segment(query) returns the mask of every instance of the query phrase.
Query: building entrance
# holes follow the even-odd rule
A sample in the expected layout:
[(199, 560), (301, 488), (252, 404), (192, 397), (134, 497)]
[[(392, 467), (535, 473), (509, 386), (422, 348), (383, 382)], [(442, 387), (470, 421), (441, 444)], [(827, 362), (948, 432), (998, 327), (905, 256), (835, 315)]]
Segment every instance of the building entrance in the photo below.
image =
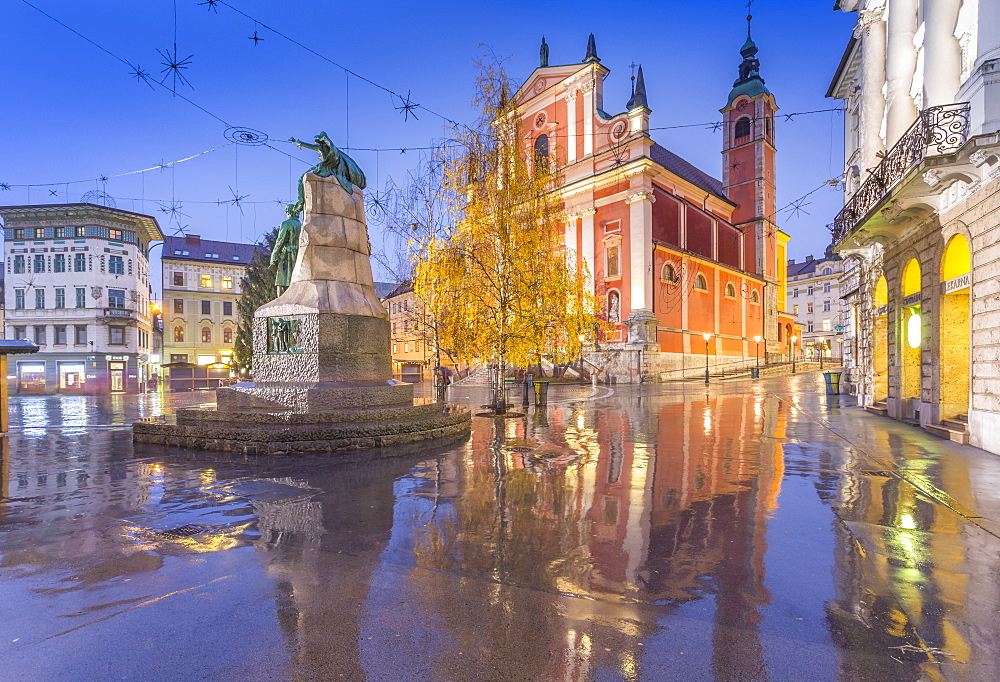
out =
[(948, 243), (941, 264), (941, 292), (939, 326), (940, 359), (939, 368), (939, 383), (940, 391), (939, 418), (945, 419), (967, 414), (969, 405), (970, 335), (970, 310), (971, 258), (968, 242), (963, 235), (955, 235)]
[(110, 388), (110, 393), (121, 393), (125, 392), (125, 362), (109, 362)]

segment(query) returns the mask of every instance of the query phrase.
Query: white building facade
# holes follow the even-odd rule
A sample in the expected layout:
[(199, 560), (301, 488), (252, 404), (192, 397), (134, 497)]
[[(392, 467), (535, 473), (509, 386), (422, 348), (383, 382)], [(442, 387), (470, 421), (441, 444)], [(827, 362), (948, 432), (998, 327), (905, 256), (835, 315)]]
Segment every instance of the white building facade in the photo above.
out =
[(148, 256), (150, 243), (164, 238), (154, 217), (91, 204), (0, 206), (4, 222), (5, 270), (5, 308), (4, 333), (7, 338), (31, 340), (40, 346), (40, 353), (11, 361), (7, 378), (11, 392), (26, 394), (77, 393), (132, 393), (144, 391), (148, 380), (151, 345), (150, 285)]
[(842, 302), (840, 296), (840, 278), (843, 271), (843, 260), (838, 256), (832, 254), (816, 260), (811, 256), (800, 262), (789, 260), (787, 267), (789, 304), (797, 322), (801, 326), (802, 350), (804, 358), (817, 360), (842, 356), (843, 343)]
[(939, 435), (1000, 453), (1000, 364), (994, 340), (1000, 332), (1000, 270), (996, 256), (1000, 226), (1000, 0), (839, 0), (835, 9), (858, 14), (858, 22), (827, 94), (845, 103), (845, 207), (834, 219), (834, 242), (846, 262), (842, 285), (848, 329), (849, 384), (863, 406), (898, 419), (909, 421)]

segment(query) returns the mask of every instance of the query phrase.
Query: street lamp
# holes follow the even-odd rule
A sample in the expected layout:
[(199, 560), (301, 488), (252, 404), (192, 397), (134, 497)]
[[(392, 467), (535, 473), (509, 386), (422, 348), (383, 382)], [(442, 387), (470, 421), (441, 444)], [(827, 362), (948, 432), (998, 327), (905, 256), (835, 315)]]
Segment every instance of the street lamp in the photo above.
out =
[(792, 336), (791, 339), (792, 344), (791, 345), (792, 367), (792, 374), (796, 373), (795, 345), (798, 339), (798, 336)]
[(761, 337), (762, 336), (758, 335), (754, 337), (754, 341), (756, 342), (757, 346), (756, 360), (756, 364), (758, 372), (759, 377), (760, 357), (760, 347)]
[(578, 337), (580, 343), (579, 360), (579, 376), (580, 384), (582, 385), (585, 383), (583, 373), (584, 365), (583, 350), (583, 346), (585, 339), (585, 335), (581, 333)]
[(707, 386), (709, 383), (709, 341), (712, 335), (706, 332), (703, 336), (705, 343), (705, 359), (706, 363), (705, 376), (705, 382)]

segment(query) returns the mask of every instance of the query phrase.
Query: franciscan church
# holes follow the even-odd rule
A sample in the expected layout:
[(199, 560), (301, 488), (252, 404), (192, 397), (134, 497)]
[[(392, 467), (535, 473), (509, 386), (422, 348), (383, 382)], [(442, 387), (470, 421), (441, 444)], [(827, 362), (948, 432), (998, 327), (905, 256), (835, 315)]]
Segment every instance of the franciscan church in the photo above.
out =
[(634, 78), (631, 98), (620, 113), (609, 113), (602, 86), (610, 71), (599, 58), (594, 35), (590, 36), (583, 62), (550, 66), (548, 45), (542, 40), (540, 63), (517, 93), (524, 133), (537, 155), (557, 164), (567, 251), (587, 264), (601, 316), (609, 325), (597, 335), (595, 346), (607, 358), (619, 351), (622, 378), (650, 378), (661, 372), (678, 376), (688, 370), (756, 358), (777, 360), (789, 356), (798, 337), (792, 315), (786, 312), (785, 275), (787, 236), (775, 226), (775, 170), (774, 115), (778, 107), (759, 72), (758, 48), (750, 37), (749, 24), (738, 75), (722, 107), (723, 168), (721, 181), (656, 143), (650, 135), (652, 113), (641, 66)]

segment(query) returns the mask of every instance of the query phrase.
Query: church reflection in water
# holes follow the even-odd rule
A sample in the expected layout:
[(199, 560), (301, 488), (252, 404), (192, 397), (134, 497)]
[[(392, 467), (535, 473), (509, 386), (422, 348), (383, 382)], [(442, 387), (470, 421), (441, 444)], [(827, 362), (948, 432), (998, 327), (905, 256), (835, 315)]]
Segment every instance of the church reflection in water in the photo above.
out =
[[(795, 676), (800, 649), (817, 668), (848, 678), (922, 679), (947, 664), (981, 672), (1000, 664), (999, 589), (993, 579), (998, 539), (926, 492), (935, 488), (972, 501), (981, 494), (967, 462), (895, 441), (891, 430), (879, 436), (877, 450), (898, 454), (903, 476), (881, 468), (780, 397), (762, 392), (658, 395), (626, 394), (591, 405), (560, 405), (516, 419), (477, 418), (469, 442), (424, 456), (348, 464), (292, 460), (219, 463), (177, 452), (128, 454), (124, 434), (112, 432), (102, 455), (81, 457), (41, 433), (4, 456), (0, 533), (11, 539), (48, 523), (46, 533), (59, 535), (63, 519), (45, 496), (53, 480), (79, 514), (116, 522), (96, 535), (7, 551), (3, 569), (30, 564), (35, 575), (89, 553), (100, 556), (101, 580), (113, 577), (124, 553), (135, 576), (161, 571), (165, 557), (212, 557), (243, 547), (261, 569), (292, 677), (362, 679), (391, 673), (397, 679), (493, 679), (514, 665), (521, 679), (584, 680), (606, 675), (658, 677), (670, 670), (701, 669), (722, 680)], [(224, 530), (164, 544), (145, 531), (191, 521), (213, 517)]]

